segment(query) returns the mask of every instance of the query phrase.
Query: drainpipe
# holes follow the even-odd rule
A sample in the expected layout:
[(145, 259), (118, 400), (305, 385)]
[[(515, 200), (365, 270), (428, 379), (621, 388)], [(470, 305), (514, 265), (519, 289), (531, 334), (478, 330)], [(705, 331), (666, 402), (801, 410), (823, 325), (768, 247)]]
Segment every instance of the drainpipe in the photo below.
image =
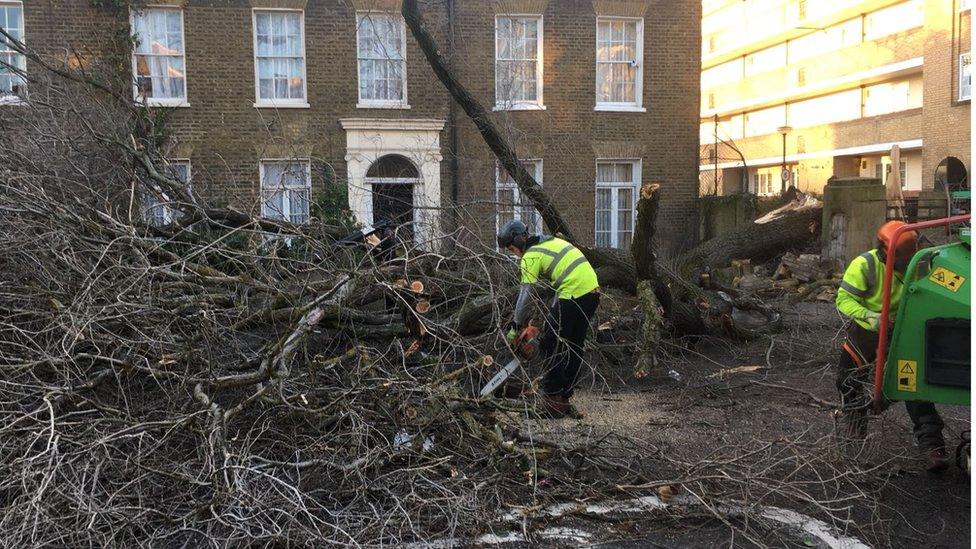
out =
[[(450, 175), (451, 212), (452, 230), (459, 226), (458, 204), (459, 198), (458, 149), (457, 105), (449, 95), (448, 127)], [(455, 0), (446, 0), (449, 28), (449, 68), (453, 71), (455, 67)]]

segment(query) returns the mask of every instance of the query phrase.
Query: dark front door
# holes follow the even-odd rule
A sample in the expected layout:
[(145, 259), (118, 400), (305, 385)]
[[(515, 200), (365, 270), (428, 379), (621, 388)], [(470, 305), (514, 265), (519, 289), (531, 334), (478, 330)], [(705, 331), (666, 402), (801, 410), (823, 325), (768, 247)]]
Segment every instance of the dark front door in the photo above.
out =
[(406, 183), (372, 183), (372, 202), (374, 223), (386, 220), (394, 223), (397, 227), (397, 236), (400, 241), (407, 242), (412, 242), (413, 234), (413, 185)]

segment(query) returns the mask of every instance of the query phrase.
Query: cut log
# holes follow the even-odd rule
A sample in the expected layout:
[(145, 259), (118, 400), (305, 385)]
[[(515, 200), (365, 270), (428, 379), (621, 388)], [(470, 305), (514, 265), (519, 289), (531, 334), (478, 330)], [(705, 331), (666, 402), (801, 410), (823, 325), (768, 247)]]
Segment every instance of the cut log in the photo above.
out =
[(808, 282), (830, 278), (832, 267), (832, 262), (822, 260), (821, 256), (812, 254), (802, 254), (798, 256), (791, 254), (786, 254), (781, 261), (781, 266), (788, 270), (792, 277), (802, 282)]

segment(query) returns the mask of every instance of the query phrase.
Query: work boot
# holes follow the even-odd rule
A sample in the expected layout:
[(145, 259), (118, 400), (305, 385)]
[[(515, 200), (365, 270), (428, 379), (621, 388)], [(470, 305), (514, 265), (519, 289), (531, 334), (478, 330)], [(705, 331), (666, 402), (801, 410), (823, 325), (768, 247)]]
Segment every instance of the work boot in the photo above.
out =
[(566, 416), (578, 420), (584, 418), (584, 414), (580, 411), (573, 405), (569, 401), (568, 397), (562, 397), (565, 402), (566, 406)]
[(559, 419), (567, 417), (571, 407), (566, 399), (559, 395), (555, 395), (539, 394), (537, 401), (537, 411), (540, 417), (552, 419)]
[(926, 457), (926, 471), (933, 473), (940, 473), (946, 470), (950, 464), (950, 458), (944, 447), (938, 447), (924, 450)]

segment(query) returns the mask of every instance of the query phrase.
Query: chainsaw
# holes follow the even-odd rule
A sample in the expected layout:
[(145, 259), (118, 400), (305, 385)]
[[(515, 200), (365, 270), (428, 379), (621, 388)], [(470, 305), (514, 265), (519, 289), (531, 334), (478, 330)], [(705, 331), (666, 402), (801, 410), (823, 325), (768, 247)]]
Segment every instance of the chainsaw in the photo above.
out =
[(510, 361), (493, 377), (487, 383), (480, 392), (480, 396), (484, 397), (492, 393), (508, 379), (518, 366), (521, 360), (532, 360), (538, 353), (538, 337), (540, 332), (539, 328), (530, 325), (523, 329), (516, 338), (512, 346), (516, 356)]

